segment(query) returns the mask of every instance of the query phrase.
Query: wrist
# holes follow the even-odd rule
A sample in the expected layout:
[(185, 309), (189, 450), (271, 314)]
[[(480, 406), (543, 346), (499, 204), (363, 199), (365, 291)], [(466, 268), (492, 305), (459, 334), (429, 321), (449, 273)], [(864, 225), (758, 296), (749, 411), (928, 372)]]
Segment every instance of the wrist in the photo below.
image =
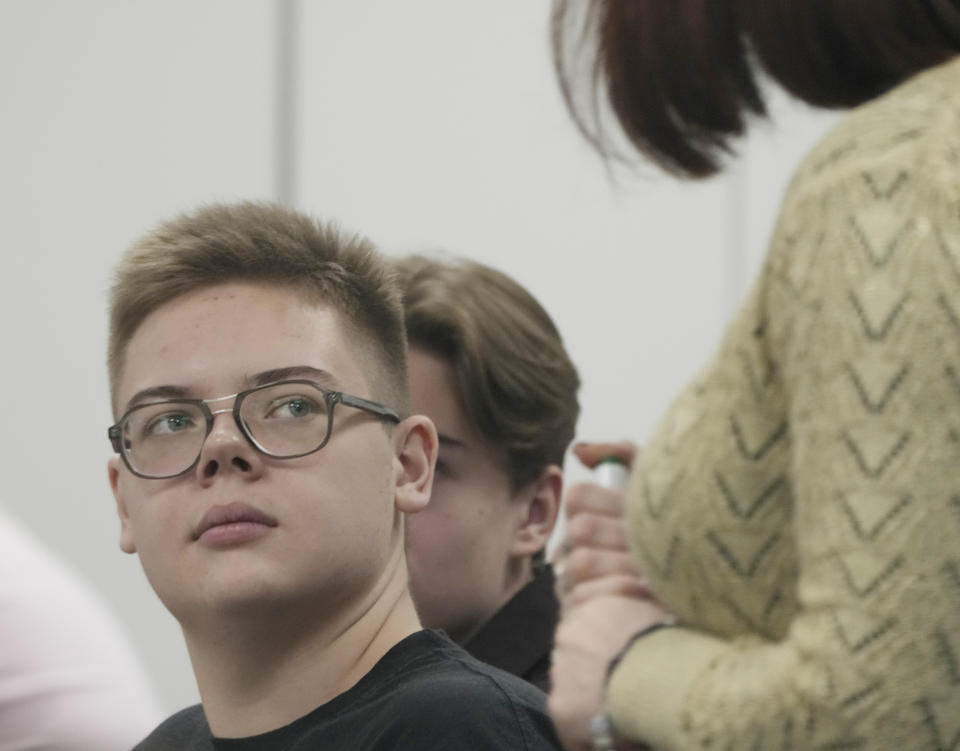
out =
[[(590, 751), (615, 751), (628, 748), (647, 748), (646, 746), (630, 745), (618, 732), (611, 716), (604, 709), (592, 716), (588, 722), (588, 732), (591, 742)], [(605, 684), (609, 683), (610, 678), (624, 656), (637, 641), (661, 629), (668, 628), (676, 625), (676, 619), (670, 615), (666, 615), (660, 620), (642, 629), (631, 636), (621, 650), (609, 663), (606, 671)]]
[(600, 712), (593, 715), (588, 722), (588, 731), (591, 742), (590, 751), (616, 751), (618, 747), (619, 737), (614, 726), (611, 717), (605, 712)]
[(609, 683), (610, 677), (616, 668), (633, 645), (639, 640), (659, 630), (675, 626), (677, 622), (675, 617), (671, 615), (665, 615), (664, 617), (640, 630), (632, 635), (621, 649), (608, 664), (605, 676), (605, 683)]
[(588, 726), (591, 742), (590, 751), (652, 751), (649, 746), (627, 740), (618, 733), (609, 715), (605, 713), (598, 713), (591, 718)]

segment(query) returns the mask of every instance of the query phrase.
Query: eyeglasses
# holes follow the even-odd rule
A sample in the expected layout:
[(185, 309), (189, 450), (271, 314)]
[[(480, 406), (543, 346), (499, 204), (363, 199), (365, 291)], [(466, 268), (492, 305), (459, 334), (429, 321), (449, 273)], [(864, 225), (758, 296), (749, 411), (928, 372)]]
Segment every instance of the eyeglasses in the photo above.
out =
[[(274, 382), (248, 389), (232, 395), (211, 399), (178, 398), (136, 405), (127, 411), (108, 431), (113, 450), (118, 453), (133, 474), (146, 479), (163, 479), (175, 477), (190, 471), (198, 463), (205, 440), (212, 430), (216, 415), (231, 412), (240, 431), (256, 450), (273, 458), (290, 459), (304, 456), (322, 449), (328, 442), (332, 433), (335, 407), (340, 404), (365, 411), (392, 422), (400, 422), (400, 417), (394, 410), (375, 402), (338, 391), (326, 389), (309, 380), (294, 379)], [(210, 410), (209, 405), (234, 399), (232, 408)]]

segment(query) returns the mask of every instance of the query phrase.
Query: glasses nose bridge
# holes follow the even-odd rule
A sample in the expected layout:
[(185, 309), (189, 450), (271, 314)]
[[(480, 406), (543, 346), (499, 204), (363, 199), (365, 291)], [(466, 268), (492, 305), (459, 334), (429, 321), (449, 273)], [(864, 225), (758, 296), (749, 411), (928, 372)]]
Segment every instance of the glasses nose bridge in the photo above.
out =
[[(239, 407), (246, 392), (238, 392), (230, 395), (202, 400), (202, 405), (208, 416), (206, 433), (198, 450), (198, 461), (202, 461), (203, 454), (215, 433), (229, 432), (237, 430), (244, 443), (256, 447), (254, 442), (238, 412)], [(231, 427), (221, 426), (218, 430), (215, 425), (216, 417), (223, 414), (233, 415), (230, 421)], [(212, 408), (218, 404), (223, 405), (219, 408)], [(218, 441), (223, 439), (213, 438)]]
[(242, 392), (239, 392), (234, 394), (208, 399), (201, 400), (203, 404), (212, 417), (215, 417), (220, 414), (231, 413), (235, 410), (235, 402), (229, 406), (218, 409), (211, 408), (216, 404), (225, 402), (229, 400), (236, 400)]
[[(225, 414), (231, 414), (235, 415), (237, 426), (242, 434), (249, 440), (243, 427), (240, 423), (239, 415), (236, 414), (238, 400), (242, 398), (243, 392), (239, 392), (234, 394), (208, 399), (202, 400), (203, 407), (209, 415), (208, 429), (204, 444), (214, 428), (214, 423), (218, 415)], [(219, 408), (212, 408), (216, 405), (229, 401), (233, 399), (233, 403)]]

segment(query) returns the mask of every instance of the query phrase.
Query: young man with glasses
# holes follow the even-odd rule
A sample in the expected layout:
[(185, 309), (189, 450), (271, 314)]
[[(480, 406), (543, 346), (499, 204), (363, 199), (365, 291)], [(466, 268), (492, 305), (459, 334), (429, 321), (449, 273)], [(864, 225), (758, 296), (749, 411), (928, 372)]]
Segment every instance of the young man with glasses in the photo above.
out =
[(364, 239), (347, 237), (282, 207), (244, 204), (208, 207), (166, 223), (136, 243), (119, 265), (112, 293), (109, 362), (115, 422), (108, 435), (117, 454), (108, 464), (121, 525), (121, 548), (138, 555), (156, 593), (181, 624), (203, 703), (174, 715), (137, 747), (139, 751), (222, 749), (269, 751), (284, 749), (556, 749), (541, 695), (514, 678), (477, 662), (438, 632), (422, 631), (409, 595), (403, 547), (403, 516), (423, 509), (430, 496), (437, 442), (434, 425), (425, 416), (409, 416), (400, 294), (382, 261)]

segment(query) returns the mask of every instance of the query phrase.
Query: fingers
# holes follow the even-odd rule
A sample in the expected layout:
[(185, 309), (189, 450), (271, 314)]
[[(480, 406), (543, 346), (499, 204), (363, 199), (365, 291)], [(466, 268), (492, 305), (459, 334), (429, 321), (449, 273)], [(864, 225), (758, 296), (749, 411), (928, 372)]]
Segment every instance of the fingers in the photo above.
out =
[(554, 563), (556, 593), (563, 612), (590, 599), (605, 595), (615, 595), (656, 601), (656, 597), (629, 551), (592, 548), (573, 547)]
[(569, 591), (575, 586), (591, 580), (607, 576), (621, 574), (641, 578), (631, 553), (626, 552), (605, 550), (590, 548), (575, 548), (564, 560), (563, 583), (565, 590)]
[(624, 496), (621, 491), (605, 488), (592, 483), (578, 483), (569, 488), (564, 502), (566, 516), (571, 517), (578, 513), (587, 512), (602, 514), (607, 516), (622, 517), (624, 509)]
[[(574, 492), (568, 502), (572, 501), (574, 509), (566, 524), (565, 536), (553, 559), (557, 580), (557, 587), (561, 597), (578, 584), (602, 577), (618, 574), (641, 578), (630, 550), (626, 526), (618, 507), (622, 497), (619, 493), (605, 490), (592, 486), (584, 486), (585, 494)], [(582, 510), (585, 506), (602, 512)]]
[(565, 526), (565, 543), (564, 550), (571, 551), (578, 547), (588, 547), (626, 551), (630, 550), (625, 521), (620, 514), (606, 515), (591, 511), (577, 511), (569, 516)]
[(636, 575), (614, 574), (593, 579), (575, 585), (571, 590), (564, 595), (562, 602), (562, 606), (565, 610), (582, 604), (588, 600), (605, 595), (613, 595), (639, 598), (656, 599), (646, 580)]
[(589, 468), (595, 468), (603, 459), (616, 458), (628, 466), (632, 465), (637, 449), (636, 444), (630, 441), (624, 440), (616, 442), (578, 443), (572, 447), (572, 451), (583, 464)]

